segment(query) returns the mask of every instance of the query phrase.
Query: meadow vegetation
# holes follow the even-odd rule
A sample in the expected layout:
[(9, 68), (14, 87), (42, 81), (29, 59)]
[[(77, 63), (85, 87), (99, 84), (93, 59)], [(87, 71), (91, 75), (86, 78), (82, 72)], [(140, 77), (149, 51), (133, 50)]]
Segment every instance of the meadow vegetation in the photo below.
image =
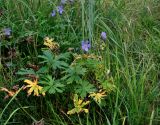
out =
[(70, 125), (160, 125), (160, 120), (160, 61), (160, 0), (66, 0), (0, 0), (0, 125)]

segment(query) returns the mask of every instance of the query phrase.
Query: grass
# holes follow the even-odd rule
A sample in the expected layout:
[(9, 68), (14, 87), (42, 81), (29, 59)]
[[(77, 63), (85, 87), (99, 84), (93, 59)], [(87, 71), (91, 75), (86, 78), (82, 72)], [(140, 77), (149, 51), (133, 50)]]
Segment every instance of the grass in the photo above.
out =
[[(15, 73), (20, 69), (24, 67), (29, 63), (37, 65), (39, 61), (38, 56), (43, 46), (43, 39), (47, 36), (54, 38), (54, 40), (60, 44), (62, 52), (66, 52), (69, 47), (76, 48), (75, 51), (80, 52), (81, 41), (88, 38), (92, 43), (91, 53), (95, 53), (102, 56), (104, 58), (105, 66), (110, 72), (111, 77), (112, 75), (112, 81), (116, 87), (115, 91), (107, 95), (104, 101), (105, 105), (103, 107), (94, 102), (89, 105), (89, 114), (82, 113), (73, 115), (67, 115), (68, 107), (72, 107), (72, 101), (70, 98), (71, 95), (67, 93), (57, 94), (50, 94), (45, 97), (35, 97), (33, 96), (27, 97), (25, 92), (21, 92), (9, 99), (4, 99), (5, 94), (0, 91), (0, 124), (31, 124), (42, 119), (42, 117), (46, 125), (65, 125), (69, 124), (78, 125), (130, 125), (158, 125), (160, 122), (160, 108), (159, 103), (160, 95), (159, 91), (160, 71), (160, 18), (159, 12), (160, 8), (159, 0), (137, 0), (133, 1), (125, 0), (90, 0), (86, 1), (84, 0), (76, 1), (72, 4), (65, 5), (65, 11), (62, 15), (50, 16), (51, 11), (59, 4), (59, 0), (22, 0), (10, 1), (0, 0), (0, 10), (3, 10), (0, 20), (1, 20), (0, 26), (1, 32), (4, 28), (11, 27), (12, 31), (12, 38), (4, 40), (5, 39), (0, 39), (0, 87), (12, 88), (13, 85), (18, 84), (22, 85), (23, 81), (18, 81), (19, 76)], [(101, 43), (100, 34), (103, 31), (107, 32), (106, 50), (103, 53), (94, 49)]]

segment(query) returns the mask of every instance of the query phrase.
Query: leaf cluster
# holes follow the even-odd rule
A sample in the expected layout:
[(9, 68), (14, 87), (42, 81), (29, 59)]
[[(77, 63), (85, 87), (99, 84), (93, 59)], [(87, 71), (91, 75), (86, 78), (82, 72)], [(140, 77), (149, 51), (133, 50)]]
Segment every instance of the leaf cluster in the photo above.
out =
[[(66, 52), (67, 53), (56, 54), (49, 49), (42, 51), (42, 55), (38, 56), (40, 60), (38, 65), (40, 66), (39, 70), (35, 71), (35, 70), (31, 68), (29, 69), (25, 69), (23, 68), (18, 71), (17, 74), (22, 76), (21, 79), (27, 79), (25, 78), (32, 75), (35, 77), (30, 77), (30, 79), (38, 78), (38, 83), (43, 87), (42, 91), (49, 94), (56, 94), (68, 92), (66, 91), (69, 90), (69, 93), (74, 94), (78, 94), (82, 99), (86, 97), (90, 93), (96, 92), (100, 89), (104, 89), (110, 91), (114, 90), (114, 85), (108, 83), (106, 79), (100, 79), (105, 76), (104, 75), (105, 69), (101, 60), (97, 59), (95, 55), (89, 56), (91, 55), (82, 55), (77, 59), (71, 60), (71, 57), (72, 53)], [(93, 57), (95, 58), (90, 58)]]

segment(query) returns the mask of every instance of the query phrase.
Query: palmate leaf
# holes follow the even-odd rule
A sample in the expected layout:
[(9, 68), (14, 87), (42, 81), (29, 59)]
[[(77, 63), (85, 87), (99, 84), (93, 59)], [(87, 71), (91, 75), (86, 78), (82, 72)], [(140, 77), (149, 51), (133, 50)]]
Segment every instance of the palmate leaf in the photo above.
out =
[(23, 68), (19, 70), (16, 74), (21, 75), (26, 75), (31, 74), (32, 75), (36, 75), (36, 72), (32, 69), (25, 69)]
[(57, 60), (68, 60), (70, 56), (70, 53), (68, 52), (64, 53), (62, 53), (54, 58)]
[(66, 62), (58, 60), (55, 59), (52, 64), (52, 69), (54, 69), (54, 70), (58, 68), (60, 69), (64, 69), (69, 66), (68, 65)]
[(69, 66), (68, 65), (65, 61), (68, 59), (69, 59), (69, 53), (66, 53), (55, 56), (52, 52), (53, 51), (48, 50), (44, 50), (46, 51), (43, 51), (43, 55), (39, 55), (38, 57), (43, 59), (44, 60), (39, 63), (47, 64), (48, 66), (49, 67), (50, 67), (54, 70), (58, 69), (56, 68), (63, 69), (65, 68)]
[(16, 80), (19, 81), (26, 79), (26, 75), (30, 75), (37, 76), (39, 75), (32, 69), (26, 69), (22, 68), (15, 74), (23, 76), (19, 78)]
[(39, 74), (47, 73), (48, 71), (48, 67), (46, 66), (41, 67), (36, 73)]
[(47, 63), (51, 65), (54, 59), (54, 57), (53, 53), (49, 50), (45, 50), (44, 52), (43, 50), (43, 55), (39, 55), (38, 57), (43, 59), (44, 60), (40, 62), (42, 63)]
[(39, 76), (43, 74), (48, 72), (48, 67), (44, 66), (45, 67), (41, 67), (38, 71), (34, 71), (32, 68), (28, 69), (21, 68), (16, 74), (19, 75), (23, 76), (19, 78), (18, 81), (26, 79), (27, 75), (33, 76), (38, 78)]
[(66, 74), (63, 78), (64, 81), (66, 79), (68, 84), (73, 83), (74, 82), (79, 83), (83, 80), (82, 79), (81, 77), (85, 75), (86, 71), (86, 68), (83, 68), (83, 67), (79, 65), (74, 65), (76, 66), (70, 66), (65, 72)]
[(88, 93), (93, 92), (97, 91), (96, 90), (96, 87), (95, 89), (94, 85), (91, 84), (87, 81), (82, 81), (81, 84), (77, 85), (75, 88), (75, 92), (81, 96), (82, 98), (86, 97)]
[(51, 94), (60, 93), (62, 93), (64, 90), (65, 85), (62, 84), (59, 80), (55, 80), (54, 78), (51, 77), (53, 76), (47, 75), (47, 77), (45, 77), (43, 81), (41, 81), (39, 82), (45, 86), (43, 87), (42, 91), (47, 92)]

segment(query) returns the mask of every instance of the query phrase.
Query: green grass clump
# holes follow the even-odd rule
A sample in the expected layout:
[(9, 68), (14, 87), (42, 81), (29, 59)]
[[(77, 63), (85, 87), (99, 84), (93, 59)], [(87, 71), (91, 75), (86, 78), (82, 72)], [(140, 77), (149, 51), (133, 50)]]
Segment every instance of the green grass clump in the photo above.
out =
[[(4, 125), (9, 124), (39, 124), (67, 125), (69, 124), (92, 125), (158, 125), (160, 122), (159, 90), (160, 76), (160, 18), (159, 12), (160, 8), (160, 0), (137, 0), (133, 1), (125, 0), (74, 0), (73, 2), (66, 0), (66, 4), (62, 4), (64, 11), (60, 14), (57, 7), (61, 5), (59, 0), (18, 0), (12, 1), (0, 0), (0, 91), (0, 124)], [(90, 42), (84, 47), (88, 47), (89, 51), (85, 51), (81, 45), (81, 41)], [(101, 36), (101, 32), (107, 32), (107, 40), (102, 40)], [(52, 11), (56, 11), (55, 17), (51, 15)], [(7, 28), (11, 30), (6, 33)]]

